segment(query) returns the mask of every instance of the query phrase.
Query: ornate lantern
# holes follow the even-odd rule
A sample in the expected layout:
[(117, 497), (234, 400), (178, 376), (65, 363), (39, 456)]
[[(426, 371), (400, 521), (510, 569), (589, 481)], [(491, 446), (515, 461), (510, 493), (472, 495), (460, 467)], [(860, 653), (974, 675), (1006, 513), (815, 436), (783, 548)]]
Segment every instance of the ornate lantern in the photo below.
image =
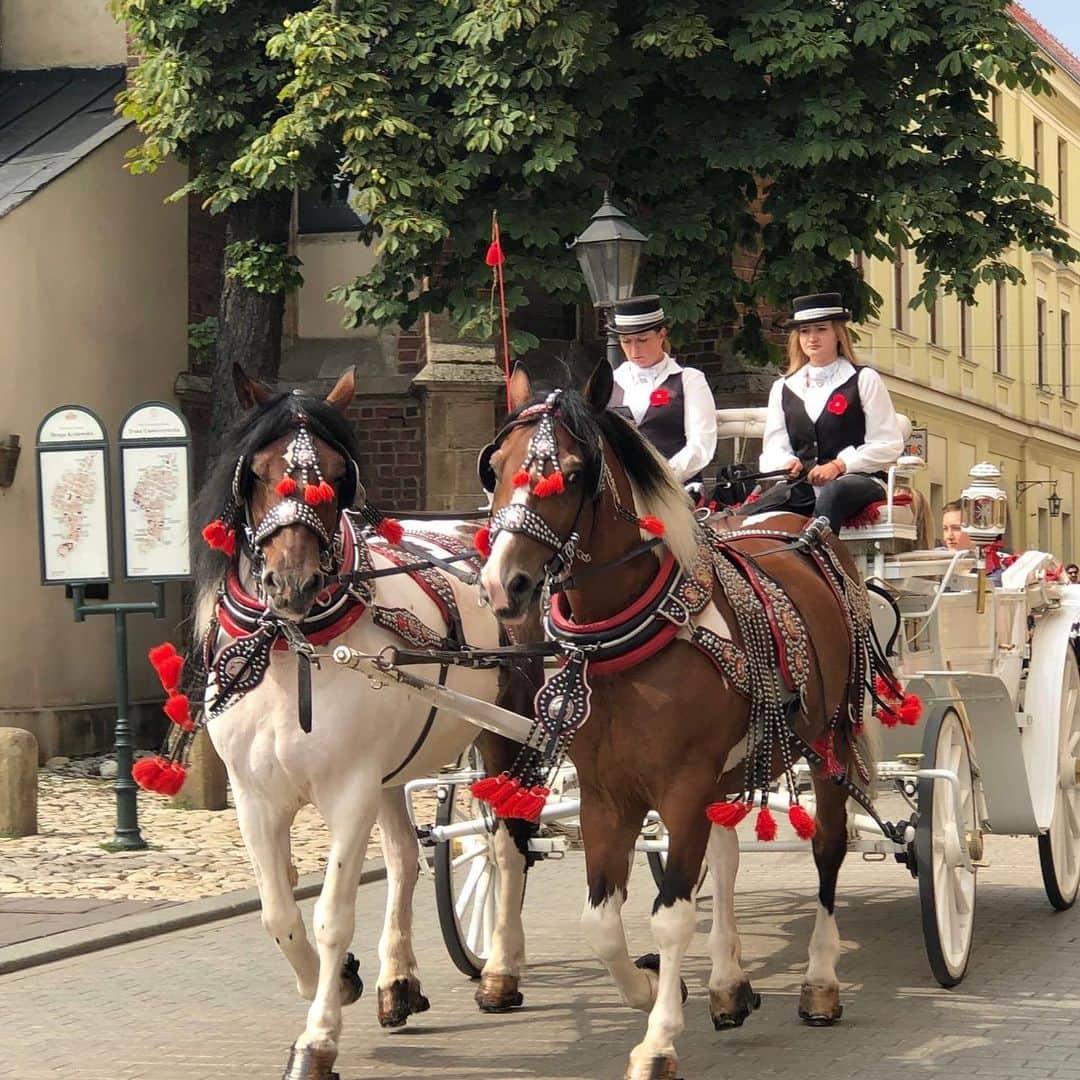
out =
[(978, 589), (977, 612), (982, 613), (985, 609), (986, 572), (985, 567), (985, 550), (987, 546), (1001, 539), (1006, 530), (1008, 498), (1007, 494), (999, 485), (1001, 471), (991, 463), (983, 462), (974, 466), (969, 472), (970, 484), (961, 494), (961, 527), (971, 538), (977, 549)]
[(612, 204), (605, 192), (602, 206), (593, 214), (588, 228), (569, 245), (574, 249), (591, 298), (595, 307), (608, 307), (632, 296), (641, 251), (648, 238), (635, 228), (621, 211)]

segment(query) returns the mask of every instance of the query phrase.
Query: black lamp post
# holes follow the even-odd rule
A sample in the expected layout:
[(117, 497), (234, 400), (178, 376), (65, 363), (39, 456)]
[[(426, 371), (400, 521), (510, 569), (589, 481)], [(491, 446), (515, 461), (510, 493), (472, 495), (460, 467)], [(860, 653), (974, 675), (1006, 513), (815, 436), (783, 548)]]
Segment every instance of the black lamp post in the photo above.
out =
[[(648, 238), (635, 228), (621, 211), (613, 205), (605, 191), (602, 205), (592, 216), (589, 226), (571, 245), (577, 256), (594, 307), (608, 309), (617, 301), (627, 299), (633, 295), (635, 280), (642, 248)], [(622, 360), (617, 334), (608, 328), (607, 337), (607, 357), (613, 367)]]

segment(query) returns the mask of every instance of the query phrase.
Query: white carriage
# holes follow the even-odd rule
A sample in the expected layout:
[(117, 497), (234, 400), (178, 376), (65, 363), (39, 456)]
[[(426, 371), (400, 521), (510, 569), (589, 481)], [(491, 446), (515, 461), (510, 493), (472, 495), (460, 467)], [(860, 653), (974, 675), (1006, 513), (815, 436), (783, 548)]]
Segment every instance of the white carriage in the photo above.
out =
[[(944, 987), (956, 986), (966, 971), (972, 943), (977, 875), (986, 832), (1036, 837), (1043, 880), (1051, 905), (1061, 911), (1074, 905), (1080, 885), (1080, 589), (1053, 580), (1054, 558), (1043, 552), (1026, 552), (1002, 573), (1001, 582), (981, 600), (973, 552), (915, 550), (917, 529), (910, 497), (911, 478), (924, 465), (918, 458), (903, 458), (889, 471), (887, 496), (871, 522), (840, 532), (860, 563), (871, 592), (875, 628), (906, 691), (918, 694), (925, 708), (918, 726), (885, 729), (873, 794), (904, 799), (907, 821), (902, 841), (892, 840), (867, 813), (849, 814), (850, 851), (896, 857), (918, 880), (925, 942), (933, 974)], [(432, 849), (440, 922), (451, 959), (465, 975), (478, 976), (491, 941), (497, 893), (492, 813), (469, 795), (468, 784), (484, 774), (474, 749), (458, 769), (409, 785), (410, 793), (433, 788), (439, 797), (436, 821), (418, 830)], [(566, 766), (530, 847), (538, 858), (557, 857), (573, 845), (577, 833), (574, 771)], [(764, 409), (719, 410), (719, 434), (739, 441), (761, 436)], [(645, 820), (637, 848), (647, 853), (655, 875), (661, 874), (665, 844), (662, 825), (654, 814)], [(743, 842), (742, 847), (778, 850), (809, 847), (806, 841)], [(787, 810), (791, 799), (780, 789), (769, 800), (774, 809)], [(812, 811), (812, 794), (803, 791), (801, 799)]]

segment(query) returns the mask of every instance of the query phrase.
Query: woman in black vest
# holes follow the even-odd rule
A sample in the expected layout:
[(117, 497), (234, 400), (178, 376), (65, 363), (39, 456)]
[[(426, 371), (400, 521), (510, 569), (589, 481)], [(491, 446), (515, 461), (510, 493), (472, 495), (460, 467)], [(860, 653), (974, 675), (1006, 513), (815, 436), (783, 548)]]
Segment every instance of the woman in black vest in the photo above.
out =
[(837, 292), (796, 297), (788, 346), (789, 366), (787, 375), (772, 385), (759, 468), (763, 471), (786, 470), (789, 477), (740, 510), (744, 515), (783, 510), (811, 516), (827, 516), (834, 532), (866, 506), (885, 498), (886, 471), (902, 453), (903, 439), (888, 390), (876, 370), (858, 366), (845, 323), (850, 317)]
[(714, 398), (703, 373), (695, 368), (683, 368), (668, 353), (666, 318), (658, 296), (644, 296), (616, 302), (608, 327), (618, 334), (626, 361), (614, 370), (614, 388), (609, 407), (634, 424), (661, 453), (694, 499), (700, 498), (702, 487), (702, 469), (712, 461), (716, 447), (716, 410)]

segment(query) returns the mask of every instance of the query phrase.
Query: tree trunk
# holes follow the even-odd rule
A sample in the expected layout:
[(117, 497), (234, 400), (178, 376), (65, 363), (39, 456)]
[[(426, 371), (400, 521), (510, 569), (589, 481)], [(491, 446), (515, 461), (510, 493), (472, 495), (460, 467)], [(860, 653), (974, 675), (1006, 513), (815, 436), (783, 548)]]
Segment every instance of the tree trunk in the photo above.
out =
[[(233, 364), (238, 363), (253, 377), (270, 382), (277, 380), (280, 367), (285, 297), (283, 293), (260, 293), (246, 287), (228, 274), (230, 260), (227, 253), (224, 262), (224, 277), (218, 315), (219, 325), (211, 387), (211, 412), (207, 464), (210, 469), (217, 457), (223, 435), (240, 412), (232, 374)], [(292, 199), (290, 192), (273, 192), (232, 206), (226, 213), (226, 245), (247, 240), (283, 244), (288, 241)]]

